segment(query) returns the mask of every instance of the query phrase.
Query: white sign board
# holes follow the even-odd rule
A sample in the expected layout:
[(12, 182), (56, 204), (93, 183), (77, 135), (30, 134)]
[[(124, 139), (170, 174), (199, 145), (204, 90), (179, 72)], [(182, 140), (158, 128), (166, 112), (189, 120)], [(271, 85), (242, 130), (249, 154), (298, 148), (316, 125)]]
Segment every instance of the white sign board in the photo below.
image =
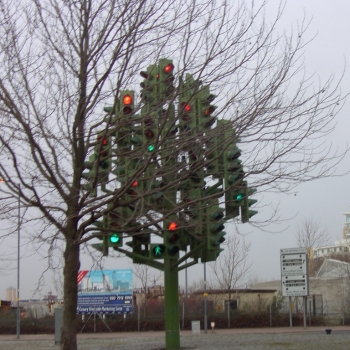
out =
[(307, 249), (305, 248), (283, 248), (285, 249), (280, 249), (280, 253), (281, 255), (284, 254), (307, 254)]
[(306, 275), (295, 275), (291, 276), (282, 276), (282, 295), (285, 296), (307, 296), (308, 294), (308, 276)]
[(308, 262), (307, 249), (303, 248), (287, 248), (285, 249), (281, 249), (280, 253), (281, 271), (282, 296), (307, 296), (309, 292), (308, 273)]
[(294, 275), (307, 274), (307, 258), (306, 254), (282, 254), (281, 257), (281, 275), (284, 276)]

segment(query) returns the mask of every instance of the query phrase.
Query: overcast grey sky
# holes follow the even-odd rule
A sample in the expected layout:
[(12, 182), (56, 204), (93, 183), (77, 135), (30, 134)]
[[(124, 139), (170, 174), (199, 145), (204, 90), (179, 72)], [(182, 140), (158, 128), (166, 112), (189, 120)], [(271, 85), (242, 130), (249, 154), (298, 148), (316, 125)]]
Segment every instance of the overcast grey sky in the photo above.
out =
[[(262, 205), (270, 203), (279, 204), (281, 218), (286, 220), (265, 228), (265, 232), (248, 224), (240, 225), (240, 230), (246, 234), (246, 240), (252, 243), (249, 259), (253, 262), (252, 271), (260, 280), (280, 279), (280, 273), (279, 252), (281, 248), (293, 247), (296, 245), (295, 230), (304, 218), (313, 218), (319, 221), (320, 225), (328, 228), (332, 241), (341, 237), (345, 211), (350, 211), (350, 174), (339, 177), (319, 180), (315, 182), (302, 184), (298, 187), (294, 195), (276, 194), (267, 194), (257, 197)], [(350, 0), (288, 0), (281, 24), (287, 30), (305, 15), (307, 19), (313, 19), (306, 36), (310, 38), (317, 33), (316, 38), (306, 47), (305, 58), (305, 63), (308, 74), (314, 72), (323, 82), (333, 73), (338, 79), (342, 73), (346, 63), (350, 64), (350, 47), (349, 43), (350, 25)], [(31, 298), (41, 273), (46, 266), (45, 258), (31, 252), (26, 247), (22, 247), (21, 272), (21, 299)], [(345, 149), (348, 143), (350, 124), (350, 98), (338, 116), (338, 124), (336, 130), (329, 136), (336, 147), (341, 150)], [(8, 270), (6, 275), (0, 275), (0, 299), (5, 299), (6, 288), (11, 286), (16, 287), (16, 259), (10, 265), (13, 270)], [(115, 269), (122, 268), (128, 268), (132, 266), (129, 259), (118, 259), (106, 258), (105, 263), (105, 268)], [(188, 269), (189, 282), (198, 281), (203, 274), (203, 265), (199, 264)], [(50, 291), (55, 292), (50, 274), (47, 274), (41, 295), (35, 294), (36, 299)], [(350, 171), (350, 153), (336, 169), (339, 174)], [(350, 91), (350, 69), (347, 67), (342, 84), (343, 93)], [(259, 214), (253, 218), (262, 221), (269, 216), (269, 206), (263, 206), (259, 209)], [(83, 256), (81, 270), (87, 270), (92, 268), (91, 259)], [(8, 248), (16, 258), (16, 238), (8, 242)], [(180, 283), (184, 286), (184, 272), (180, 273)], [(279, 0), (271, 0), (269, 6), (275, 7)], [(230, 225), (227, 225), (227, 233), (230, 234)]]

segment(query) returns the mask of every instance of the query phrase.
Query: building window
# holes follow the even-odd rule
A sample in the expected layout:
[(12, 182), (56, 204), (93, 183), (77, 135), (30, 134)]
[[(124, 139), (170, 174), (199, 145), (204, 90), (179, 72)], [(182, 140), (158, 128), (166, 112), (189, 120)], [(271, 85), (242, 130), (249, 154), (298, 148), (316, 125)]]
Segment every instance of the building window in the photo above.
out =
[(225, 303), (225, 307), (227, 311), (227, 306), (229, 303), (230, 310), (237, 310), (238, 308), (238, 300), (233, 300), (227, 301), (226, 299)]

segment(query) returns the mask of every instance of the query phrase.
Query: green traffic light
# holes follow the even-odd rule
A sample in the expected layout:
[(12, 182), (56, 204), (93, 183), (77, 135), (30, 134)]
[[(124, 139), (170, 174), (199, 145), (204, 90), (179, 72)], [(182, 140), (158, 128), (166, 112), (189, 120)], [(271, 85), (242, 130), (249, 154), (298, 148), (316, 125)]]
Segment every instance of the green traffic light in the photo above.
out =
[(216, 211), (212, 212), (211, 217), (212, 220), (217, 221), (223, 218), (224, 216), (224, 209), (220, 208), (219, 207)]
[(100, 167), (103, 169), (107, 169), (109, 167), (109, 163), (106, 161), (101, 161), (100, 163)]
[(120, 238), (117, 234), (112, 234), (109, 238), (109, 239), (112, 244), (117, 244), (119, 242)]
[(242, 200), (243, 199), (243, 195), (242, 194), (238, 194), (240, 195), (237, 195), (236, 199), (237, 197), (237, 200)]
[(148, 149), (148, 152), (150, 152), (154, 151), (155, 147), (154, 145), (149, 145), (147, 149)]

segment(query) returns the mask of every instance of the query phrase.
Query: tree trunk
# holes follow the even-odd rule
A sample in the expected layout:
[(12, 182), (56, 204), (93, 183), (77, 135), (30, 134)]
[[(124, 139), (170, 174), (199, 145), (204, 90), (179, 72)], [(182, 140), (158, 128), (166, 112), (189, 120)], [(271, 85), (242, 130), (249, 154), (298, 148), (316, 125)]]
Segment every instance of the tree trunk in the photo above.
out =
[(67, 238), (66, 247), (64, 254), (64, 270), (63, 274), (64, 282), (64, 299), (63, 322), (61, 333), (61, 350), (77, 350), (77, 336), (76, 338), (77, 330), (76, 318), (77, 300), (77, 277), (80, 266), (80, 262), (79, 245), (73, 243), (73, 240)]

